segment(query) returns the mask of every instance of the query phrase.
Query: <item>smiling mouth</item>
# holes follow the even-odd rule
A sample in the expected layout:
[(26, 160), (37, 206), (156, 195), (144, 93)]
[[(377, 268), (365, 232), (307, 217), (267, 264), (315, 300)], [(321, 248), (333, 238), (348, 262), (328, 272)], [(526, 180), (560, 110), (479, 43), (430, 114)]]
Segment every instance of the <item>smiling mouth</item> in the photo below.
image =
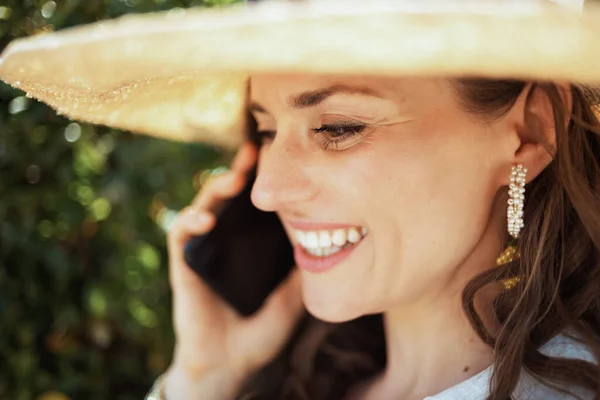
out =
[(327, 257), (353, 246), (359, 243), (367, 234), (367, 229), (363, 227), (351, 227), (329, 230), (308, 231), (300, 230), (295, 230), (297, 242), (304, 251), (314, 257)]

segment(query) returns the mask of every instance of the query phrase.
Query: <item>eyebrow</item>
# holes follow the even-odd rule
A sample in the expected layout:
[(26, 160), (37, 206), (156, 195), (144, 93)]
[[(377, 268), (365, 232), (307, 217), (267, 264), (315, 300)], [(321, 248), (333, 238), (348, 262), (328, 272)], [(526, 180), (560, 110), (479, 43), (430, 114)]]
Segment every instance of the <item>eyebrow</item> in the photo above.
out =
[[(351, 86), (337, 84), (326, 88), (303, 92), (299, 94), (293, 95), (288, 98), (287, 102), (292, 108), (299, 109), (303, 109), (317, 106), (328, 98), (336, 94), (357, 94), (381, 98), (383, 97), (373, 89), (367, 87)], [(248, 108), (250, 112), (268, 113), (264, 107), (258, 103), (253, 101), (249, 104)]]

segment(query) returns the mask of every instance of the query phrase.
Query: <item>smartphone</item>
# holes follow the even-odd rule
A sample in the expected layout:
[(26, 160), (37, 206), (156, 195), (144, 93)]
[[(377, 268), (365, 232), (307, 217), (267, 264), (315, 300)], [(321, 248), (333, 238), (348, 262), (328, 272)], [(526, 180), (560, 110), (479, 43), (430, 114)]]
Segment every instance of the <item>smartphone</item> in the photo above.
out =
[[(250, 173), (245, 187), (239, 195), (225, 202), (218, 214), (214, 228), (206, 234), (192, 238), (185, 247), (185, 258), (187, 263), (209, 286), (241, 315), (246, 316), (254, 314), (261, 306), (269, 295), (287, 276), (294, 265), (293, 248), (277, 215), (272, 212), (264, 212), (256, 208), (251, 202), (250, 195), (256, 174), (256, 167)], [(258, 146), (258, 140), (253, 122), (249, 134), (250, 140)]]

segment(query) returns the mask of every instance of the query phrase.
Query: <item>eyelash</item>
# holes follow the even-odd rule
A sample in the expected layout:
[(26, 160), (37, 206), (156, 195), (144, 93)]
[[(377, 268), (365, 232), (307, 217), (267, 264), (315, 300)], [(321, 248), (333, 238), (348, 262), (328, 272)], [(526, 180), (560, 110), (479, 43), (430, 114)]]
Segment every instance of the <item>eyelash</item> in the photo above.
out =
[(351, 138), (362, 134), (366, 127), (364, 124), (345, 123), (340, 124), (322, 125), (321, 127), (311, 129), (315, 135), (321, 135), (326, 132), (329, 136), (329, 138), (323, 136), (323, 146), (326, 150), (333, 146), (334, 146), (337, 151), (340, 143), (342, 143)]
[[(363, 124), (347, 123), (341, 123), (339, 124), (325, 124), (320, 127), (311, 129), (314, 135), (318, 135), (322, 137), (322, 144), (325, 150), (327, 150), (334, 145), (338, 149), (339, 144), (353, 137), (361, 136), (367, 126)], [(264, 141), (266, 139), (272, 140), (275, 135), (275, 131), (262, 131), (258, 133)], [(326, 138), (324, 134), (328, 134), (331, 138)]]

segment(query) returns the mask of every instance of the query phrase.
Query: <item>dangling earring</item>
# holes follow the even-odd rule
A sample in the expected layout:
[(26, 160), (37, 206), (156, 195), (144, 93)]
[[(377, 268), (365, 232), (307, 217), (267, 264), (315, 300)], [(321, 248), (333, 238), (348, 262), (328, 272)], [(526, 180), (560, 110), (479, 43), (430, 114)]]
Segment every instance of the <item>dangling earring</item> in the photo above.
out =
[(520, 231), (524, 226), (523, 215), (523, 210), (525, 187), (525, 180), (527, 169), (521, 164), (512, 167), (509, 195), (507, 214), (508, 227), (508, 231), (514, 239), (518, 239)]
[[(515, 246), (521, 230), (524, 226), (523, 213), (526, 174), (528, 170), (521, 164), (512, 167), (509, 189), (509, 193), (510, 199), (508, 200), (507, 217), (508, 232), (513, 237), (508, 246), (497, 259), (497, 267), (513, 261), (520, 257)], [(508, 290), (512, 288), (520, 281), (520, 277), (516, 276), (505, 280), (502, 283), (505, 289)]]

